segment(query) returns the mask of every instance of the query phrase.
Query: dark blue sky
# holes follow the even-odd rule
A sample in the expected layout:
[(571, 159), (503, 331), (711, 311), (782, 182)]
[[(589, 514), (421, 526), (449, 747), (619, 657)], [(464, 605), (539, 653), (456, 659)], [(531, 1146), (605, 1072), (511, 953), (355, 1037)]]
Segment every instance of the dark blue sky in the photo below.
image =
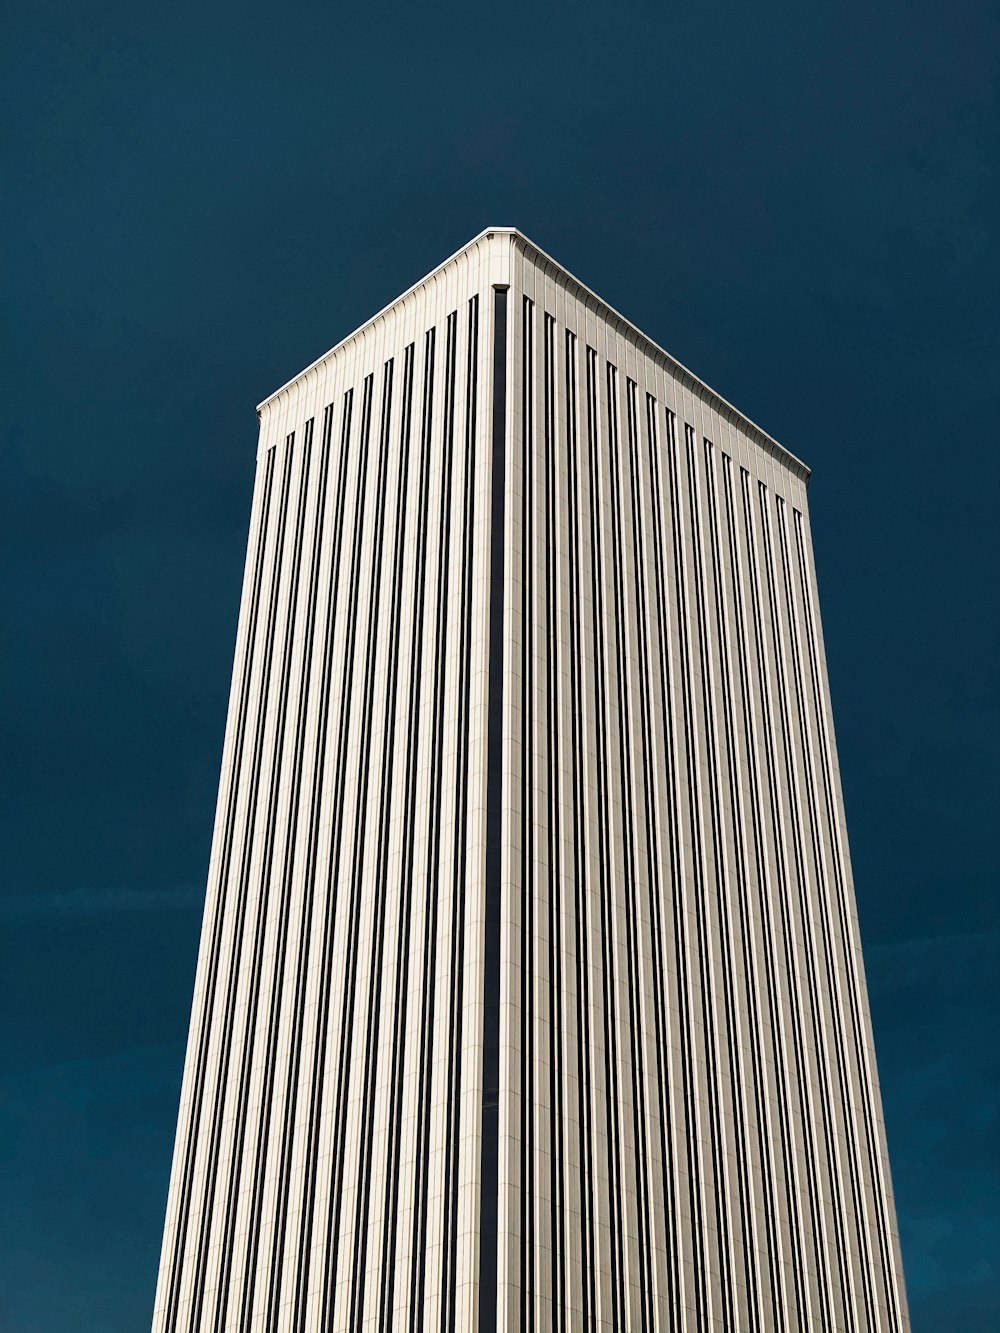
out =
[(150, 1317), (217, 781), (254, 462), (257, 402), (487, 224), (515, 224), (813, 467), (811, 505), (857, 889), (914, 1329), (920, 1333), (1000, 1327), (1000, 1193), (996, 645), (998, 199), (997, 22), (985, 4), (928, 2), (602, 7), (385, 8), (351, 17), (345, 7), (33, 0), (10, 11), (2, 38), (9, 334), (4, 338), (2, 851), (0, 897), (0, 1329), (5, 1333), (132, 1333)]

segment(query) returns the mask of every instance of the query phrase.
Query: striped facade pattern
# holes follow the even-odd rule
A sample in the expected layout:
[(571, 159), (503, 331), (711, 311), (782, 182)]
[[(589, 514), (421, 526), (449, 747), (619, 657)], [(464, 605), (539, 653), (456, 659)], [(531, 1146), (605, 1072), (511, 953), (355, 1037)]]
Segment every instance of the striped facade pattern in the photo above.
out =
[(154, 1333), (201, 1330), (621, 1330), (908, 1329), (906, 1308), (843, 815), (807, 516), (806, 469), (514, 231), (485, 233), (261, 406), (260, 446), (219, 799), (154, 1318)]

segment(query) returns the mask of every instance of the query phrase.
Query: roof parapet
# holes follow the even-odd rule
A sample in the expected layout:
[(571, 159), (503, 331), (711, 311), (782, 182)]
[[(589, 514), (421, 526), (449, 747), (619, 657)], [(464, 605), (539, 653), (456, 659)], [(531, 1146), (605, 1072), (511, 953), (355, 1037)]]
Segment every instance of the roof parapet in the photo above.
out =
[(262, 401), (256, 408), (258, 420), (269, 405), (307, 375), (336, 354), (339, 350), (442, 271), (457, 258), (483, 241), (506, 235), (530, 257), (534, 257), (552, 269), (605, 319), (618, 325), (620, 330), (636, 340), (661, 361), (693, 392), (706, 398), (721, 415), (738, 424), (758, 443), (780, 458), (808, 484), (811, 473), (807, 465), (685, 366), (515, 227), (487, 227), (406, 290)]

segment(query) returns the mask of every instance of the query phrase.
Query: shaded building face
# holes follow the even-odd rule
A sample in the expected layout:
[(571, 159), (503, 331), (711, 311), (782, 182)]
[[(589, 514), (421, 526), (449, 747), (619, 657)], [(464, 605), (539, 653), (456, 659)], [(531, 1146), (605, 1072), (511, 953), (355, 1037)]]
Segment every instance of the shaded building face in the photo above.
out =
[(156, 1329), (414, 1330), (907, 1329), (908, 1323), (858, 935), (808, 527), (805, 467), (517, 233), (503, 228), (482, 235), (262, 405), (255, 491), (206, 906), (154, 1318)]

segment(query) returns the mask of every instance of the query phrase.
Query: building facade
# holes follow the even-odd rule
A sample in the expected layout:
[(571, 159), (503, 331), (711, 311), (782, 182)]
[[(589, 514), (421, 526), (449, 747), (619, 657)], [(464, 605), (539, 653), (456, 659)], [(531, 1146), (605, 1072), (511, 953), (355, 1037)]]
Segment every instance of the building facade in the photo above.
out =
[(907, 1330), (908, 1321), (836, 757), (806, 500), (807, 468), (515, 231), (485, 233), (261, 405), (256, 479), (216, 821), (153, 1330), (460, 1332)]

